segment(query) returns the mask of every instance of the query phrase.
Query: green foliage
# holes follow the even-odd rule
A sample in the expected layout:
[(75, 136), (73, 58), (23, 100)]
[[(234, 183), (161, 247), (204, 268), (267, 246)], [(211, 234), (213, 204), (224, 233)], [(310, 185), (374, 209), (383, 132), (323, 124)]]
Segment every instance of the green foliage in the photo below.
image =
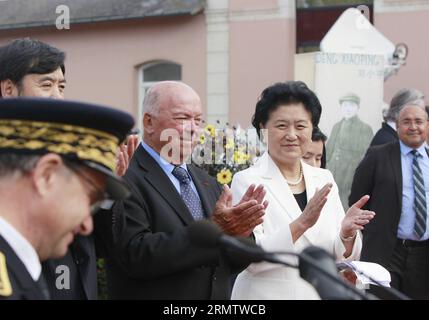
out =
[(105, 261), (104, 259), (97, 259), (97, 271), (98, 291), (98, 299), (101, 300), (107, 300), (107, 282), (106, 278)]

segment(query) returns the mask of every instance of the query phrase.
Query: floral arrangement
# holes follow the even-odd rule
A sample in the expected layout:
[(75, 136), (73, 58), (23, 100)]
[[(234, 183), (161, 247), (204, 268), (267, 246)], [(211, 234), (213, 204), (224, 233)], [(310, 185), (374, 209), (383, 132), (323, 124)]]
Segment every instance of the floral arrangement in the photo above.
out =
[(219, 183), (231, 185), (230, 184), (235, 173), (245, 169), (252, 165), (262, 153), (263, 145), (259, 140), (254, 129), (242, 130), (240, 126), (230, 127), (228, 123), (225, 127), (220, 127), (218, 120), (217, 125), (207, 124), (200, 137), (199, 143), (194, 150), (192, 159), (194, 164), (208, 172), (208, 174), (216, 178)]

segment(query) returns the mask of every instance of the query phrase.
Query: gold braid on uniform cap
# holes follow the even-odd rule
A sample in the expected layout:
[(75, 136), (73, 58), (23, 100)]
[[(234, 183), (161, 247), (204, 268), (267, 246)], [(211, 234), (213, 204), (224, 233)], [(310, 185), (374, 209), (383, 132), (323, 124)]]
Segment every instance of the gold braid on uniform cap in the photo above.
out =
[(97, 130), (79, 126), (67, 124), (20, 120), (14, 120), (4, 119), (0, 121), (0, 149), (31, 150), (44, 150), (63, 155), (68, 155), (73, 154), (79, 159), (92, 161), (101, 164), (114, 171), (116, 165), (115, 156), (119, 141), (117, 137), (111, 134)]

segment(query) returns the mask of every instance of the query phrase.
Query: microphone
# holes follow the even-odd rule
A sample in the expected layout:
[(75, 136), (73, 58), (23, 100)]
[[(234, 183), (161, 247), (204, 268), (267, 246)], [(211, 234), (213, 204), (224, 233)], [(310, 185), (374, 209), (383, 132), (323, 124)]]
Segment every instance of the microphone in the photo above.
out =
[(200, 220), (191, 224), (188, 228), (188, 232), (191, 242), (199, 246), (211, 248), (216, 247), (220, 247), (227, 250), (232, 250), (239, 256), (248, 263), (265, 261), (280, 264), (284, 264), (288, 266), (297, 267), (288, 264), (277, 258), (275, 254), (267, 252), (257, 245), (245, 238), (237, 238), (224, 234), (218, 226), (209, 220)]
[(349, 286), (338, 277), (338, 270), (333, 257), (326, 251), (318, 247), (311, 246), (304, 249), (299, 256), (299, 266), (300, 276), (314, 287), (322, 299), (327, 300), (353, 300), (362, 299), (361, 295), (357, 293), (355, 288)]
[(217, 225), (207, 220), (200, 220), (191, 224), (188, 228), (188, 233), (191, 243), (201, 247), (205, 247), (209, 248), (220, 247), (227, 250), (233, 250), (235, 254), (244, 260), (248, 263), (265, 261), (290, 267), (297, 268), (297, 265), (292, 265), (278, 258), (277, 255), (285, 255), (298, 256), (300, 273), (301, 277), (311, 283), (319, 294), (322, 299), (349, 299), (356, 300), (360, 299), (367, 300), (374, 299), (373, 295), (367, 295), (359, 291), (346, 283), (339, 278), (334, 260), (327, 252), (322, 249), (315, 247), (309, 247), (304, 249), (302, 253), (298, 254), (294, 252), (267, 252), (259, 246), (244, 239), (239, 239), (224, 234)]

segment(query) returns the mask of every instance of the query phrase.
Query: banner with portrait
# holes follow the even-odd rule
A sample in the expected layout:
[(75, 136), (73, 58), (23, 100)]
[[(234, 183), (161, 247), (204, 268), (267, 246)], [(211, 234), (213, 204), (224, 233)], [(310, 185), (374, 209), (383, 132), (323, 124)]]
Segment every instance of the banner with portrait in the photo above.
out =
[(355, 169), (363, 157), (376, 131), (381, 127), (383, 106), (384, 64), (384, 57), (380, 55), (334, 53), (319, 52), (315, 54), (314, 77), (314, 89), (321, 102), (323, 110), (319, 127), (329, 137), (326, 145), (327, 157), (327, 167), (333, 174), (339, 188), (340, 196), (344, 209), (348, 209), (348, 199)]

